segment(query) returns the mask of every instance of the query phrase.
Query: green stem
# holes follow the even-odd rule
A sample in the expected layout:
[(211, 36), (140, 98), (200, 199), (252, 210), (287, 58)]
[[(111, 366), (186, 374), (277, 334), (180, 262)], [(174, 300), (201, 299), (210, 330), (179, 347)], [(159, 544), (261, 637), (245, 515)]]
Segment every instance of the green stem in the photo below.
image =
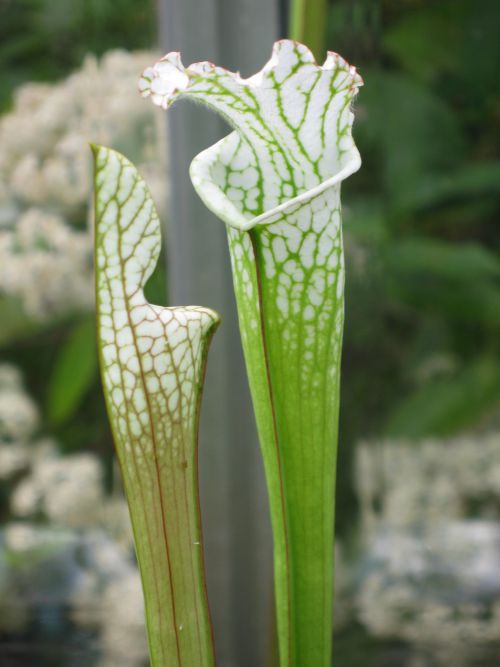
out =
[(319, 63), (325, 56), (326, 34), (326, 30), (328, 11), (328, 0), (293, 0), (291, 6), (289, 32), (291, 38), (295, 40), (306, 44), (312, 51)]

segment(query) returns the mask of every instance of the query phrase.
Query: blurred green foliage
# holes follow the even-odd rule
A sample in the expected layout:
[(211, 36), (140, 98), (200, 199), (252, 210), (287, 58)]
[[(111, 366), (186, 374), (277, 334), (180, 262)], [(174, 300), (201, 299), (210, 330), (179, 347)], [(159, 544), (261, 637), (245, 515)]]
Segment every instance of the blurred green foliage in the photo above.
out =
[(92, 316), (77, 323), (64, 342), (59, 351), (47, 388), (47, 419), (55, 426), (61, 424), (73, 415), (82, 398), (95, 380), (97, 375), (96, 330), (95, 318)]
[(500, 4), (495, 0), (405, 0), (332, 0), (328, 25), (328, 48), (336, 50), (358, 67), (365, 81), (355, 105), (356, 118), (354, 134), (363, 159), (362, 170), (343, 185), (345, 235), (347, 251), (346, 320), (342, 385), (340, 469), (337, 513), (340, 532), (350, 531), (355, 501), (349, 479), (352, 444), (364, 437), (406, 437), (445, 436), (464, 430), (483, 428), (500, 424), (500, 81), (497, 73), (500, 62)]
[(13, 90), (24, 81), (43, 80), (52, 80), (62, 77), (80, 65), (86, 53), (91, 52), (99, 55), (112, 48), (125, 48), (129, 49), (150, 48), (155, 43), (154, 0), (50, 0), (0, 0), (0, 110), (8, 106)]
[(406, 436), (447, 435), (460, 429), (477, 427), (495, 418), (500, 406), (500, 230), (497, 224), (500, 212), (500, 79), (494, 74), (500, 64), (500, 4), (495, 0), (395, 1), (337, 0), (331, 3), (328, 44), (357, 66), (366, 82), (356, 103), (355, 136), (364, 161), (361, 172), (347, 182), (344, 191), (346, 244), (348, 249), (347, 312), (343, 388), (343, 426), (347, 439), (381, 435)]

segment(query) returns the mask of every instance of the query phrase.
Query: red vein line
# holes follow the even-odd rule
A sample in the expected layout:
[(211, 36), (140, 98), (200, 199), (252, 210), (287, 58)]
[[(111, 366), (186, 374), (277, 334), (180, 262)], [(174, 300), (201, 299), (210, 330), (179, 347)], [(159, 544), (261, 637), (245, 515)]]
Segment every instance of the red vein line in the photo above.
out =
[[(104, 211), (112, 200), (114, 199), (120, 211), (120, 205), (116, 196), (114, 195), (107, 201), (102, 210), (99, 210), (97, 193), (97, 189), (94, 194), (94, 206), (96, 218), (95, 250), (96, 256), (100, 253), (104, 251), (101, 245), (106, 232), (99, 232), (99, 227), (102, 221)], [(101, 316), (100, 307), (100, 283), (96, 282), (96, 293), (97, 315), (96, 321), (98, 338), (100, 339)], [(127, 467), (119, 454), (118, 461), (125, 480), (128, 476)], [(105, 376), (106, 366), (100, 345), (99, 345), (99, 355), (101, 360), (103, 372), (103, 381), (105, 386)], [(149, 523), (146, 519), (145, 523), (149, 546), (152, 551), (153, 548)], [(105, 394), (105, 400), (110, 409), (110, 415), (114, 414), (115, 410), (111, 400), (108, 397), (108, 392), (106, 389)], [(109, 285), (109, 279), (104, 268), (100, 274), (99, 274), (107, 285), (108, 292), (111, 293)], [(126, 420), (128, 433), (131, 441), (135, 440), (131, 432), (129, 415), (127, 410)], [(132, 447), (134, 466), (137, 475), (140, 476), (134, 447)], [(123, 381), (123, 375), (120, 373), (120, 381), (123, 393), (125, 398), (125, 387)], [(119, 172), (117, 179), (118, 183), (122, 175), (124, 166), (121, 162)], [(126, 293), (124, 279), (122, 279), (124, 302), (126, 298)], [(155, 577), (155, 589), (159, 600), (159, 589), (157, 581)], [(140, 483), (140, 496), (144, 499), (142, 486)], [(115, 430), (113, 425), (114, 419), (111, 417), (111, 428), (113, 432)], [(97, 175), (99, 171), (96, 158), (95, 166)], [(153, 568), (156, 572), (156, 566), (155, 559), (153, 559)], [(106, 166), (108, 160), (107, 155), (102, 168)], [(124, 269), (120, 256), (120, 261), (122, 268), (122, 277)], [(117, 440), (122, 440), (118, 430), (117, 433), (118, 437)], [(131, 513), (131, 521), (134, 526), (133, 516)], [(160, 629), (162, 625), (162, 620), (160, 617)], [(162, 653), (165, 651), (162, 643)], [(115, 346), (117, 346), (115, 335)], [(107, 258), (106, 254), (103, 255)]]
[(193, 460), (194, 468), (196, 496), (195, 500), (198, 524), (199, 550), (197, 554), (200, 560), (202, 575), (202, 587), (206, 605), (206, 609), (211, 639), (211, 651), (213, 663), (216, 662), (214, 630), (208, 595), (205, 565), (204, 542), (202, 517), (200, 500), (199, 471), (199, 426), (203, 393), (205, 382), (207, 367), (208, 351), (214, 334), (218, 324), (217, 322), (208, 333), (205, 340), (202, 344), (204, 345), (200, 383), (195, 410), (195, 430), (194, 455)]
[(259, 307), (260, 313), (260, 324), (264, 355), (267, 383), (271, 407), (274, 437), (278, 466), (280, 489), (280, 499), (285, 545), (286, 579), (287, 579), (287, 610), (288, 632), (288, 664), (292, 665), (292, 644), (291, 631), (292, 625), (291, 602), (291, 580), (288, 527), (284, 487), (283, 471), (283, 467), (281, 455), (281, 449), (278, 435), (275, 402), (270, 373), (269, 355), (265, 327), (262, 291), (262, 284), (260, 268), (258, 261), (258, 252), (257, 243), (254, 230), (248, 232), (253, 251), (256, 274)]
[[(171, 593), (171, 603), (176, 643), (177, 663), (181, 667), (182, 663), (179, 638), (178, 633), (177, 614), (173, 584), (173, 578), (170, 549), (167, 531), (167, 521), (162, 488), (160, 472), (158, 462), (158, 446), (154, 424), (153, 414), (143, 366), (142, 357), (139, 352), (135, 328), (132, 322), (130, 312), (130, 298), (126, 292), (125, 267), (121, 251), (122, 247), (122, 230), (119, 224), (118, 228), (120, 253), (119, 254), (123, 287), (126, 306), (127, 320), (132, 333), (134, 345), (136, 352), (139, 364), (141, 380), (143, 385), (149, 419), (151, 427), (151, 437), (153, 446), (155, 463), (154, 464), (160, 504), (160, 509), (162, 521), (162, 529), (165, 545), (167, 560), (167, 566), (169, 574), (169, 585)], [(121, 212), (121, 207), (119, 204), (119, 209)]]

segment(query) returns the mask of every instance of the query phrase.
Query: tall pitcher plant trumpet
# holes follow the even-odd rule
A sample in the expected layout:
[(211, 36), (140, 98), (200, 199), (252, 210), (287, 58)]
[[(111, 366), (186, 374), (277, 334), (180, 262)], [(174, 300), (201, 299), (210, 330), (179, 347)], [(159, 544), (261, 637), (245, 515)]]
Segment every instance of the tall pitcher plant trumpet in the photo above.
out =
[(194, 158), (190, 171), (192, 183), (207, 207), (226, 223), (242, 340), (266, 474), (274, 535), (275, 584), (280, 658), (281, 666), (320, 667), (330, 665), (332, 618), (334, 497), (338, 420), (340, 362), (343, 322), (344, 265), (341, 224), (340, 182), (360, 167), (360, 157), (351, 135), (353, 116), (349, 107), (362, 81), (355, 69), (331, 51), (322, 66), (317, 65), (309, 48), (285, 39), (276, 43), (271, 58), (261, 71), (247, 79), (208, 62), (196, 63), (184, 68), (178, 53), (170, 53), (144, 72), (140, 82), (140, 92), (165, 109), (182, 96), (204, 103), (227, 119), (235, 131)]

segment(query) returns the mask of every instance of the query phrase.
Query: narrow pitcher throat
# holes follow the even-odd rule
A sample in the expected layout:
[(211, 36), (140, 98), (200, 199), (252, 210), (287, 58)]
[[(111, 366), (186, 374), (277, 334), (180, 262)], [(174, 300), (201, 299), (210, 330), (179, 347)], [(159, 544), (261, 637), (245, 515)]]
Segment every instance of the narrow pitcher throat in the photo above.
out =
[(218, 144), (215, 144), (196, 156), (191, 163), (190, 174), (194, 188), (209, 209), (227, 225), (240, 231), (248, 231), (258, 226), (266, 226), (275, 222), (302, 207), (309, 206), (316, 198), (330, 190), (334, 192), (338, 191), (341, 182), (359, 169), (361, 165), (361, 159), (358, 151), (354, 146), (350, 151), (349, 160), (344, 160), (345, 164), (335, 173), (318, 184), (304, 191), (284, 202), (254, 217), (247, 217), (215, 181), (211, 174), (211, 168), (215, 165)]

